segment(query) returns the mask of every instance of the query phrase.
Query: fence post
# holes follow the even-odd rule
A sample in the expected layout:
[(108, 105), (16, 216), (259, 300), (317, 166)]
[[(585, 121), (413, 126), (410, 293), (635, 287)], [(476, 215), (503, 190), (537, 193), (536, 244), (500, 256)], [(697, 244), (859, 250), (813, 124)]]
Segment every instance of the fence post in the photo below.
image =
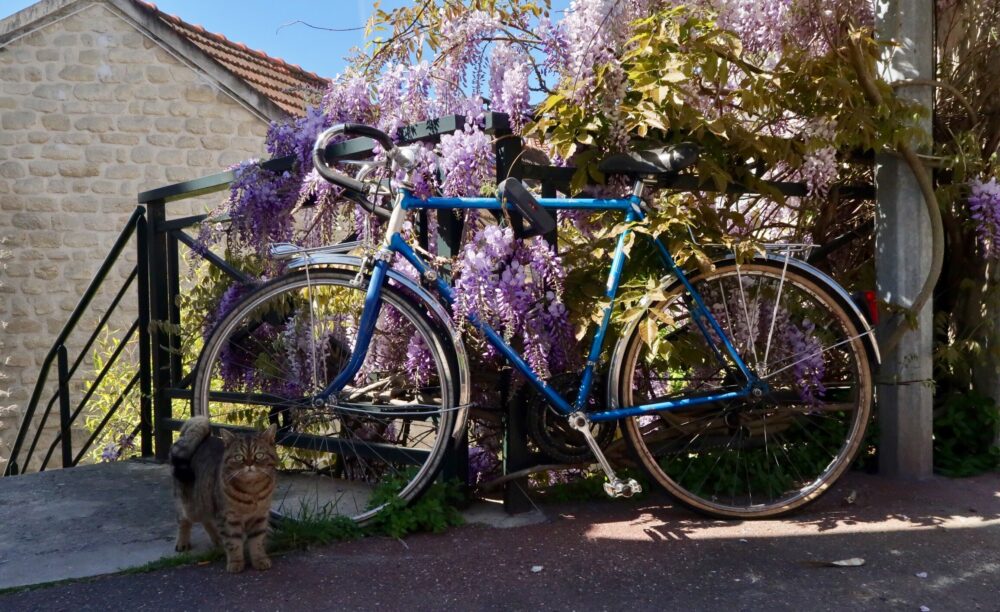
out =
[(57, 350), (57, 372), (59, 388), (60, 436), (62, 460), (62, 468), (68, 468), (73, 467), (70, 404), (68, 364), (67, 349), (62, 343)]
[[(932, 476), (933, 369), (932, 364), (932, 303), (928, 302), (917, 316), (916, 327), (904, 335), (896, 350), (885, 356), (880, 372), (878, 389), (880, 438), (879, 456), (880, 472), (890, 476), (917, 479)], [(911, 170), (899, 156), (879, 153), (876, 160), (877, 207), (876, 214), (876, 263), (877, 285), (880, 299), (902, 307), (910, 307), (930, 269), (932, 244), (930, 221), (924, 209), (923, 197)], [(879, 39), (896, 41), (896, 45), (884, 49), (879, 68), (886, 80), (933, 79), (934, 3), (930, 0), (883, 0), (875, 23)], [(933, 105), (932, 89), (928, 87), (906, 87), (897, 94), (930, 109)], [(931, 133), (930, 118), (919, 121), (919, 126)]]
[[(511, 376), (508, 371), (501, 379), (501, 395), (504, 413), (504, 473), (509, 474), (531, 467), (534, 463), (528, 444), (526, 416), (526, 406), (510, 393)], [(524, 146), (519, 136), (514, 136), (504, 117), (494, 114), (493, 119), (496, 162), (496, 179), (498, 183), (509, 177), (521, 178), (522, 174), (520, 158)], [(534, 506), (528, 494), (528, 479), (524, 477), (508, 482), (504, 486), (504, 508), (510, 515), (531, 511)], [(518, 225), (522, 223), (520, 216), (516, 211), (510, 211), (511, 222)]]
[(172, 418), (171, 401), (166, 392), (170, 384), (171, 357), (168, 346), (170, 341), (166, 329), (170, 316), (166, 233), (161, 227), (166, 219), (164, 199), (147, 202), (147, 236), (149, 280), (148, 284), (151, 352), (152, 362), (152, 394), (153, 430), (155, 441), (155, 456), (158, 461), (166, 462), (172, 439), (172, 431), (165, 421)]
[(151, 354), (149, 323), (149, 312), (150, 298), (149, 294), (148, 237), (148, 225), (144, 216), (140, 216), (136, 221), (138, 304), (140, 400), (140, 452), (143, 457), (153, 456), (152, 389)]

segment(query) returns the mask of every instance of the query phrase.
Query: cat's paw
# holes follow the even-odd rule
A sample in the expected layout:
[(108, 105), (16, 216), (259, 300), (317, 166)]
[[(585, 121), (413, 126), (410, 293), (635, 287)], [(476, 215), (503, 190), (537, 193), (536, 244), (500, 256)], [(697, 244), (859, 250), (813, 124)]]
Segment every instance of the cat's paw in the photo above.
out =
[(229, 561), (226, 568), (228, 573), (241, 573), (245, 568), (245, 563), (242, 559), (238, 561)]
[(266, 557), (262, 557), (258, 558), (251, 558), (251, 563), (254, 569), (262, 571), (270, 569), (272, 567), (272, 563), (270, 559)]
[(180, 552), (186, 552), (192, 548), (190, 542), (177, 541), (175, 545), (175, 551)]

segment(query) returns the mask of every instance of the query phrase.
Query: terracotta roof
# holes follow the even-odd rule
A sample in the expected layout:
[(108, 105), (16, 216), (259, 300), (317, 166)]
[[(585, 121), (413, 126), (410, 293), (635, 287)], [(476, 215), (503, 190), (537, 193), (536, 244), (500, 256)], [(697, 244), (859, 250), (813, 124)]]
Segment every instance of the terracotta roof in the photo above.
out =
[(228, 40), (225, 36), (207, 31), (201, 26), (188, 23), (176, 16), (162, 12), (154, 4), (140, 0), (134, 0), (136, 4), (151, 12), (159, 19), (239, 78), (270, 99), (282, 109), (292, 115), (303, 115), (307, 100), (314, 100), (317, 90), (323, 90), (328, 83), (327, 79), (259, 51), (248, 48), (245, 44)]

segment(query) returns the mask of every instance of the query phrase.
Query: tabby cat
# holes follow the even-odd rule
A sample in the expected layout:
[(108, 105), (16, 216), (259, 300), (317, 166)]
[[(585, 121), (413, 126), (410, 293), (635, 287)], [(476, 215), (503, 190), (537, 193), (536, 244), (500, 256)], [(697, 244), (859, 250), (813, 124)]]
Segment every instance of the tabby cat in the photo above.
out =
[(244, 541), (248, 550), (251, 565), (260, 571), (272, 567), (265, 548), (271, 502), (276, 483), (276, 474), (275, 425), (260, 433), (236, 434), (224, 429), (220, 431), (221, 439), (211, 435), (207, 417), (193, 417), (182, 426), (180, 436), (171, 448), (170, 452), (178, 510), (178, 533), (175, 547), (177, 551), (189, 551), (192, 524), (201, 522), (215, 546), (225, 549), (228, 572), (239, 573), (245, 568)]

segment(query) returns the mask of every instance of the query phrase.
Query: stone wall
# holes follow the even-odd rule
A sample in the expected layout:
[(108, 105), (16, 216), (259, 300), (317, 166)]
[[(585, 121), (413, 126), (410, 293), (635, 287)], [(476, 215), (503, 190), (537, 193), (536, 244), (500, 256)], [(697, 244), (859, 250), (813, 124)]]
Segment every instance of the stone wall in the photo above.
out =
[[(0, 470), (8, 454), (21, 412), (34, 386), (41, 362), (137, 203), (136, 196), (141, 191), (218, 172), (243, 159), (262, 156), (267, 120), (238, 101), (127, 20), (113, 6), (97, 3), (15, 39), (0, 49), (0, 236), (6, 235), (12, 254), (0, 293), (0, 320), (7, 320), (0, 357), (10, 356), (7, 372), (11, 396), (0, 405), (15, 404), (17, 409), (0, 414)], [(80, 322), (89, 332), (118, 287), (117, 283)], [(168, 209), (171, 217), (205, 211), (205, 201), (195, 204), (181, 203)], [(121, 328), (136, 313), (134, 292), (125, 299), (130, 311), (112, 320)], [(128, 249), (127, 261), (113, 275), (124, 279), (134, 261), (134, 249)], [(87, 336), (81, 332), (69, 342), (71, 359)]]

